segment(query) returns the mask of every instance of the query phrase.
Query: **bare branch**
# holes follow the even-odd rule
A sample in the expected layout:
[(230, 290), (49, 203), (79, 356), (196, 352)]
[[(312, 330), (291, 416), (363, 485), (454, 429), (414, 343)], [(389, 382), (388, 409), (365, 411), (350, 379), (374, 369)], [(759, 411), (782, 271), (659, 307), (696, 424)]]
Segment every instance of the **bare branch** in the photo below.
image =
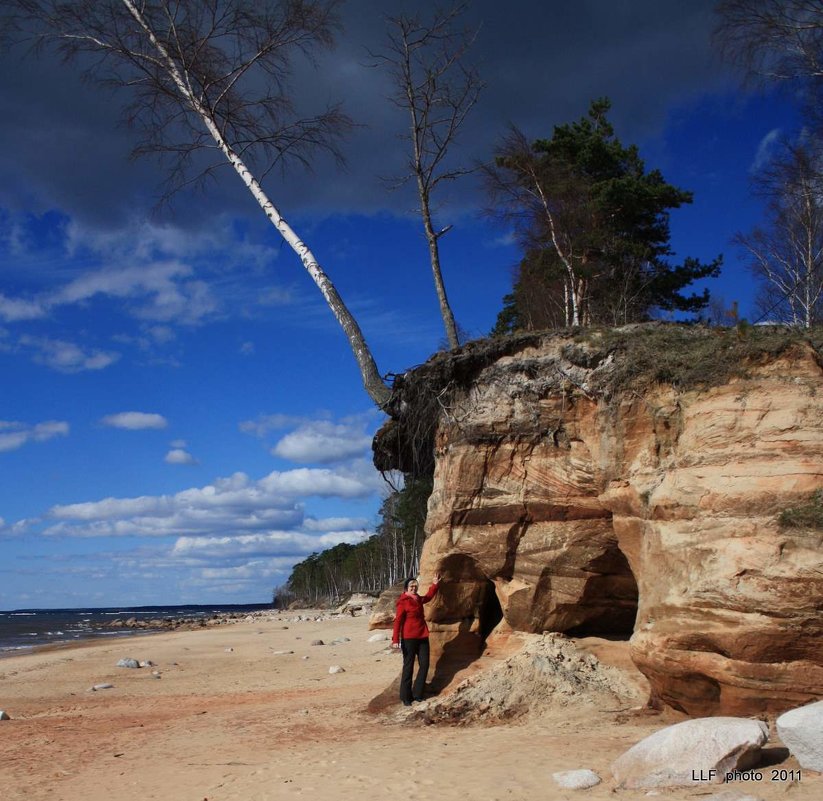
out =
[(773, 317), (804, 327), (809, 327), (823, 320), (823, 181), (821, 168), (823, 153), (814, 141), (808, 140), (797, 144), (784, 142), (778, 156), (758, 174), (755, 184), (756, 192), (767, 201), (766, 222), (748, 234), (738, 234), (734, 241), (750, 256), (750, 267), (767, 289), (760, 319)]

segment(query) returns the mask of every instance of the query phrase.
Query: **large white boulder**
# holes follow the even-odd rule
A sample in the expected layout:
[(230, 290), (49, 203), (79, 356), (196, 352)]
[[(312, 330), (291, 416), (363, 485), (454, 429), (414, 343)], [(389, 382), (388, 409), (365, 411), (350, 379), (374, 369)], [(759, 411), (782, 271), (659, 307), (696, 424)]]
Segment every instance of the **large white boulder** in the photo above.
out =
[(784, 744), (798, 761), (801, 767), (806, 769), (823, 772), (823, 700), (787, 712), (779, 716), (776, 721), (777, 734)]
[(730, 717), (715, 717), (689, 720), (661, 730), (639, 742), (615, 761), (612, 766), (612, 772), (619, 786), (630, 788), (646, 788), (714, 783), (722, 783), (728, 774), (744, 771), (758, 763), (761, 746), (768, 740), (768, 727), (761, 721)]

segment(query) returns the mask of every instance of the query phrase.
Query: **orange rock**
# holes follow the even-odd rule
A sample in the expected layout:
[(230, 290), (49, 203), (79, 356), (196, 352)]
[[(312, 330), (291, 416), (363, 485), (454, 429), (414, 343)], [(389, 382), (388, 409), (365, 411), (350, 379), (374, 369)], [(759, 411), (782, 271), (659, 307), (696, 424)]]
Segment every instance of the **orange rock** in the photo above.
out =
[(605, 398), (589, 388), (600, 365), (582, 366), (563, 359), (568, 340), (556, 336), (480, 366), (439, 417), (434, 441), (435, 467), (421, 570), (423, 584), (436, 568), (446, 579), (428, 610), (435, 655), (464, 660), (476, 654), (501, 616), (514, 631), (630, 635), (632, 656), (660, 700), (691, 715), (774, 713), (823, 697), (823, 536), (820, 531), (779, 528), (776, 515), (823, 485), (823, 372), (812, 346), (799, 345), (750, 368), (748, 375), (709, 388), (684, 390), (658, 384), (642, 393), (630, 389)]

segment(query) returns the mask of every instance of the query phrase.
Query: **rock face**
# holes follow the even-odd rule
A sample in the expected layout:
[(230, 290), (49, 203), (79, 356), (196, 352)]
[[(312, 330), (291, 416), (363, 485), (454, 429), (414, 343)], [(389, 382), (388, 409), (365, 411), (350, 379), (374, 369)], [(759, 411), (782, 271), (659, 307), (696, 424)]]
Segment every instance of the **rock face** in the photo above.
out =
[[(823, 549), (820, 529), (781, 528), (776, 516), (823, 486), (823, 372), (816, 348), (802, 341), (737, 358), (727, 350), (736, 346), (708, 331), (696, 343), (710, 378), (649, 383), (641, 389), (625, 376), (640, 368), (627, 357), (565, 337), (527, 337), (498, 355), (480, 357), (468, 348), (452, 358), (449, 398), (439, 395), (433, 425), (434, 477), (421, 570), (423, 585), (438, 568), (446, 579), (428, 611), (435, 660), (470, 659), (502, 617), (515, 631), (631, 634), (631, 655), (661, 701), (694, 715), (777, 712), (823, 697)], [(426, 403), (419, 385), (438, 366), (427, 364), (415, 371), (393, 420), (375, 440), (375, 463), (407, 470), (413, 453), (403, 421)], [(683, 370), (695, 369), (688, 347), (665, 341), (650, 361), (679, 358)]]

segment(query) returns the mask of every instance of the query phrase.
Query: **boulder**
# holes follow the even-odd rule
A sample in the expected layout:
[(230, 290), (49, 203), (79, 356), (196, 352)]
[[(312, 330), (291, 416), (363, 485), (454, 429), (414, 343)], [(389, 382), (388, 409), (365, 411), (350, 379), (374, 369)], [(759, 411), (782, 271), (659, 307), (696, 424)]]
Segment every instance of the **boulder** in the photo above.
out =
[(662, 729), (636, 744), (613, 763), (612, 772), (620, 787), (640, 789), (725, 782), (728, 774), (745, 771), (759, 763), (761, 748), (768, 739), (768, 726), (761, 721), (729, 717), (715, 717), (690, 720)]
[(393, 584), (381, 594), (372, 608), (372, 612), (369, 621), (369, 630), (378, 629), (391, 629), (395, 618), (397, 601), (403, 591), (403, 581)]
[(349, 614), (353, 616), (359, 612), (364, 612), (370, 610), (376, 601), (376, 597), (363, 593), (353, 593), (348, 600), (341, 604), (338, 608), (333, 611), (337, 614)]
[(10, 720), (10, 716), (3, 710), (0, 710), (0, 721)]
[(816, 702), (787, 712), (778, 717), (776, 721), (777, 734), (781, 740), (800, 764), (801, 768), (823, 772), (823, 702)]
[(332, 665), (329, 669), (329, 674), (337, 674), (346, 672), (344, 668), (338, 665)]
[(556, 772), (552, 774), (552, 778), (559, 787), (566, 789), (586, 789), (595, 786), (601, 782), (600, 776), (592, 770), (586, 769), (581, 769), (572, 771)]
[(117, 662), (116, 666), (118, 667), (134, 669), (139, 668), (141, 666), (139, 661), (135, 659), (131, 658), (122, 658)]

